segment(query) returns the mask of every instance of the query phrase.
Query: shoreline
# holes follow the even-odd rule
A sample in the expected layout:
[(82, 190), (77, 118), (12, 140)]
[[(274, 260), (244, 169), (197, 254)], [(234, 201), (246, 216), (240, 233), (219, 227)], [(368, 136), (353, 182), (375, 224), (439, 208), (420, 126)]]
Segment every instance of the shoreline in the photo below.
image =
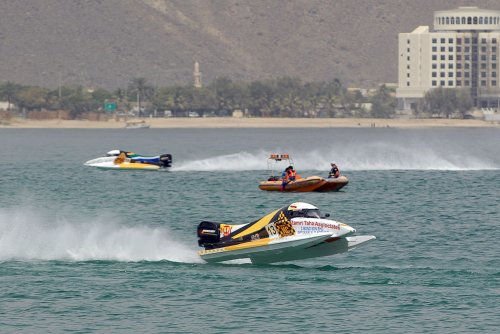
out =
[[(424, 128), (447, 127), (461, 127), (500, 128), (500, 122), (490, 122), (482, 120), (442, 119), (382, 119), (360, 118), (250, 118), (215, 117), (211, 118), (158, 118), (128, 119), (128, 121), (137, 121), (144, 120), (152, 129), (163, 128), (383, 128)], [(105, 121), (73, 120), (61, 120), (57, 119), (45, 120), (30, 120), (14, 118), (8, 121), (0, 122), (0, 129), (121, 129), (125, 129), (125, 121), (112, 119)]]

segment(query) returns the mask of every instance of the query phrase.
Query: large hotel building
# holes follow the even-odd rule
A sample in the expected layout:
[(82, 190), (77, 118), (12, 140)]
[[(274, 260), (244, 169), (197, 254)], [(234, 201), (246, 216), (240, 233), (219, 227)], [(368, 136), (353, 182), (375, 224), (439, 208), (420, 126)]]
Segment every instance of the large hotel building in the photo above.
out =
[(436, 87), (468, 89), (477, 108), (493, 108), (498, 109), (500, 105), (500, 11), (482, 9), (475, 7), (461, 7), (453, 10), (438, 11), (434, 12), (434, 30), (430, 31), (428, 26), (420, 26), (410, 33), (399, 33), (399, 62), (398, 85), (396, 96), (398, 100), (398, 110), (411, 110), (416, 108), (416, 104), (424, 97), (426, 92)]

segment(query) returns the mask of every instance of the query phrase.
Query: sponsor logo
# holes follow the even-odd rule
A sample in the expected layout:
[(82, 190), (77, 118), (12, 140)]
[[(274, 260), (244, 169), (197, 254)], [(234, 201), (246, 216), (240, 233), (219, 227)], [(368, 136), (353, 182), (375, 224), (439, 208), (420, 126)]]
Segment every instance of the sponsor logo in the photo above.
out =
[(229, 236), (231, 233), (231, 226), (227, 225), (223, 225), (225, 226), (222, 226), (222, 231), (224, 236)]

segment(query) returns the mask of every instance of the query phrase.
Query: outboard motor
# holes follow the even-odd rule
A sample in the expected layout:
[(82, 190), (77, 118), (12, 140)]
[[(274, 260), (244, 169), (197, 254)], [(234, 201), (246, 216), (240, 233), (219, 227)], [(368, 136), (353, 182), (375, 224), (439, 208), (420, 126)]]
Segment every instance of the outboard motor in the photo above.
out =
[(220, 242), (220, 232), (219, 223), (210, 222), (206, 221), (203, 221), (198, 225), (197, 229), (198, 243), (200, 247), (204, 247), (207, 249), (214, 248), (216, 243)]
[(161, 156), (160, 154), (159, 163), (160, 167), (171, 167), (172, 161), (172, 155), (170, 154), (162, 154)]

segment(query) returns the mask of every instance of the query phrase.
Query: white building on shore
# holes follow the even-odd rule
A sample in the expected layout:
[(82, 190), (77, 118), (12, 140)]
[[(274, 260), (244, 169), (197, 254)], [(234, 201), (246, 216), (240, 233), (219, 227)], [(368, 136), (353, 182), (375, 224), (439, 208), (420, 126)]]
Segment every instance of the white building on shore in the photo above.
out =
[(412, 110), (430, 89), (439, 87), (448, 88), (464, 88), (469, 90), (477, 108), (491, 108), (498, 109), (500, 105), (500, 11), (482, 9), (475, 7), (459, 7), (458, 9), (439, 11), (434, 12), (434, 30), (430, 31), (428, 26), (420, 26), (410, 33), (399, 33), (399, 57), (398, 87), (396, 91), (396, 96), (398, 100), (398, 110)]

